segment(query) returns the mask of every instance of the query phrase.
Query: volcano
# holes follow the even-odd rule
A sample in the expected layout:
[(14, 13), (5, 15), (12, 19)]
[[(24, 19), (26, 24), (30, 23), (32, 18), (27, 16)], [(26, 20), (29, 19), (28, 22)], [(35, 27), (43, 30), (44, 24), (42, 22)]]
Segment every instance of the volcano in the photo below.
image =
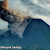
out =
[(23, 34), (23, 39), (20, 38), (16, 35), (11, 34), (11, 32), (9, 31), (5, 32), (4, 34), (0, 36), (0, 45), (3, 46), (1, 45), (6, 46), (20, 46), (24, 47), (29, 46), (33, 46), (37, 45), (41, 47), (42, 48), (47, 48), (47, 50), (50, 50), (50, 26), (48, 26), (45, 22), (40, 19), (32, 19), (31, 21), (26, 28)]
[[(14, 35), (15, 33), (13, 35), (10, 30), (9, 30), (5, 32), (5, 30), (0, 30), (0, 46), (21, 46), (21, 47), (27, 47), (27, 46), (31, 46), (31, 47), (37, 46), (42, 48), (46, 48), (47, 50), (50, 50), (50, 26), (42, 20), (40, 19), (33, 19), (33, 18), (29, 18), (27, 19), (27, 22), (29, 22), (25, 29), (23, 33), (23, 38), (19, 38), (17, 34), (16, 35)], [(4, 21), (8, 22), (9, 25), (10, 23), (13, 24), (14, 22), (16, 22), (16, 16), (13, 13), (11, 13), (7, 10), (8, 7), (7, 6), (6, 7), (2, 7), (2, 5), (0, 5), (0, 18), (3, 19)], [(3, 2), (0, 2), (0, 4), (2, 4)], [(23, 23), (26, 22), (24, 21)], [(7, 15), (9, 15), (8, 17)], [(6, 19), (5, 17), (7, 17)], [(24, 25), (24, 27), (26, 26)], [(11, 20), (11, 19), (13, 19)], [(10, 16), (11, 15), (11, 16)], [(14, 16), (15, 16), (15, 17)], [(18, 16), (17, 17), (18, 17)], [(30, 21), (30, 22), (29, 21)], [(17, 25), (16, 25), (17, 26)], [(18, 29), (18, 28), (17, 29)]]

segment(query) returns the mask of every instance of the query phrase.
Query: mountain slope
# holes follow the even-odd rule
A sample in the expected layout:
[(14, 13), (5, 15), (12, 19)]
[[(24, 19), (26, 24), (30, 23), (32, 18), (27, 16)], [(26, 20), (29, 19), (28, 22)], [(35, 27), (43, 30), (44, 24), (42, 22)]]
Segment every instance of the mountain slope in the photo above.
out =
[(50, 50), (50, 25), (49, 27), (46, 23), (39, 19), (40, 20), (36, 19), (32, 19), (32, 20), (28, 25), (25, 30), (23, 34), (23, 39), (18, 38), (18, 36), (16, 35), (11, 34), (10, 31), (5, 32), (4, 34), (0, 36), (0, 45), (2, 46), (6, 46), (4, 45), (9, 46), (24, 46), (22, 47), (27, 46), (33, 46), (37, 45), (43, 48), (47, 48), (47, 50)]

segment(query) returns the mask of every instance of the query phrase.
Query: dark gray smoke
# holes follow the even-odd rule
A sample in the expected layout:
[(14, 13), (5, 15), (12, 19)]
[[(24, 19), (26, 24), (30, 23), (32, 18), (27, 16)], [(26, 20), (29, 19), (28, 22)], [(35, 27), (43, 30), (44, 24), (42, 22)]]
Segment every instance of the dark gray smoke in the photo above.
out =
[(1, 9), (0, 14), (0, 18), (8, 22), (8, 27), (12, 34), (16, 35), (16, 34), (21, 38), (23, 38), (23, 33), (25, 29), (31, 20), (30, 21), (31, 18), (30, 17), (26, 15), (22, 16), (21, 17), (18, 12), (18, 16), (17, 14), (14, 14), (14, 12), (9, 12), (11, 11), (5, 10), (1, 5), (0, 7), (0, 11)]

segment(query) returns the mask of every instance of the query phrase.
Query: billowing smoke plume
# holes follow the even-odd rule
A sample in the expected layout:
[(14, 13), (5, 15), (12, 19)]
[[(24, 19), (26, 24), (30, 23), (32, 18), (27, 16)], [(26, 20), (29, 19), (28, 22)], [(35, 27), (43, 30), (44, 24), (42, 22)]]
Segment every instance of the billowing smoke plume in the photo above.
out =
[(2, 0), (4, 1), (0, 1), (1, 2), (0, 5), (6, 10), (8, 10), (8, 0)]
[[(1, 19), (2, 19), (8, 22), (9, 23), (8, 27), (12, 34), (16, 35), (16, 34), (21, 38), (23, 38), (23, 33), (25, 29), (31, 20), (29, 19), (32, 19), (28, 16), (27, 12), (26, 14), (21, 12), (22, 11), (17, 11), (17, 12), (9, 10), (8, 9), (8, 3), (7, 5), (8, 2), (6, 0), (4, 1), (3, 2), (0, 7), (0, 8), (2, 11), (0, 13), (1, 17), (0, 15)], [(6, 5), (6, 6), (5, 7), (5, 5)]]

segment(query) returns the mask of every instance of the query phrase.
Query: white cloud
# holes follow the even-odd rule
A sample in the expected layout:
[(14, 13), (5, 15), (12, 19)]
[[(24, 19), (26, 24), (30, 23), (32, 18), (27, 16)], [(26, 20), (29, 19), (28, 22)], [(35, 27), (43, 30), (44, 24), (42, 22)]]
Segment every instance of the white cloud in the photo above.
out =
[(8, 29), (8, 26), (7, 28), (8, 24), (8, 23), (0, 19), (0, 29)]
[[(50, 17), (47, 16), (50, 16), (50, 4), (47, 4), (45, 0), (25, 0), (26, 2), (23, 2), (22, 0), (9, 0), (9, 5), (11, 8), (19, 8), (20, 10), (27, 11), (27, 10), (30, 11), (30, 14), (28, 14), (37, 18), (39, 18), (45, 21), (48, 25), (50, 25)], [(28, 5), (26, 3), (29, 3), (29, 4), (32, 3), (33, 5)], [(30, 2), (27, 2), (30, 1)], [(39, 12), (36, 11), (39, 11)], [(47, 0), (47, 1), (49, 1)], [(40, 6), (38, 7), (38, 6)], [(39, 12), (40, 12), (40, 13)]]
[[(9, 0), (10, 4), (10, 7), (17, 8), (21, 9), (19, 10), (28, 11), (26, 10), (30, 11), (30, 15), (32, 16), (36, 16), (34, 17), (39, 18), (43, 20), (49, 25), (50, 25), (50, 17), (47, 16), (50, 16), (50, 4), (49, 4), (46, 2), (50, 0)], [(27, 4), (28, 2), (28, 6)], [(11, 3), (12, 3), (12, 4), (11, 5)], [(31, 4), (33, 5), (30, 5)]]
[(37, 13), (36, 17), (34, 16), (33, 18), (37, 19), (41, 19), (45, 22), (50, 26), (50, 17), (42, 16), (44, 15), (38, 15)]

